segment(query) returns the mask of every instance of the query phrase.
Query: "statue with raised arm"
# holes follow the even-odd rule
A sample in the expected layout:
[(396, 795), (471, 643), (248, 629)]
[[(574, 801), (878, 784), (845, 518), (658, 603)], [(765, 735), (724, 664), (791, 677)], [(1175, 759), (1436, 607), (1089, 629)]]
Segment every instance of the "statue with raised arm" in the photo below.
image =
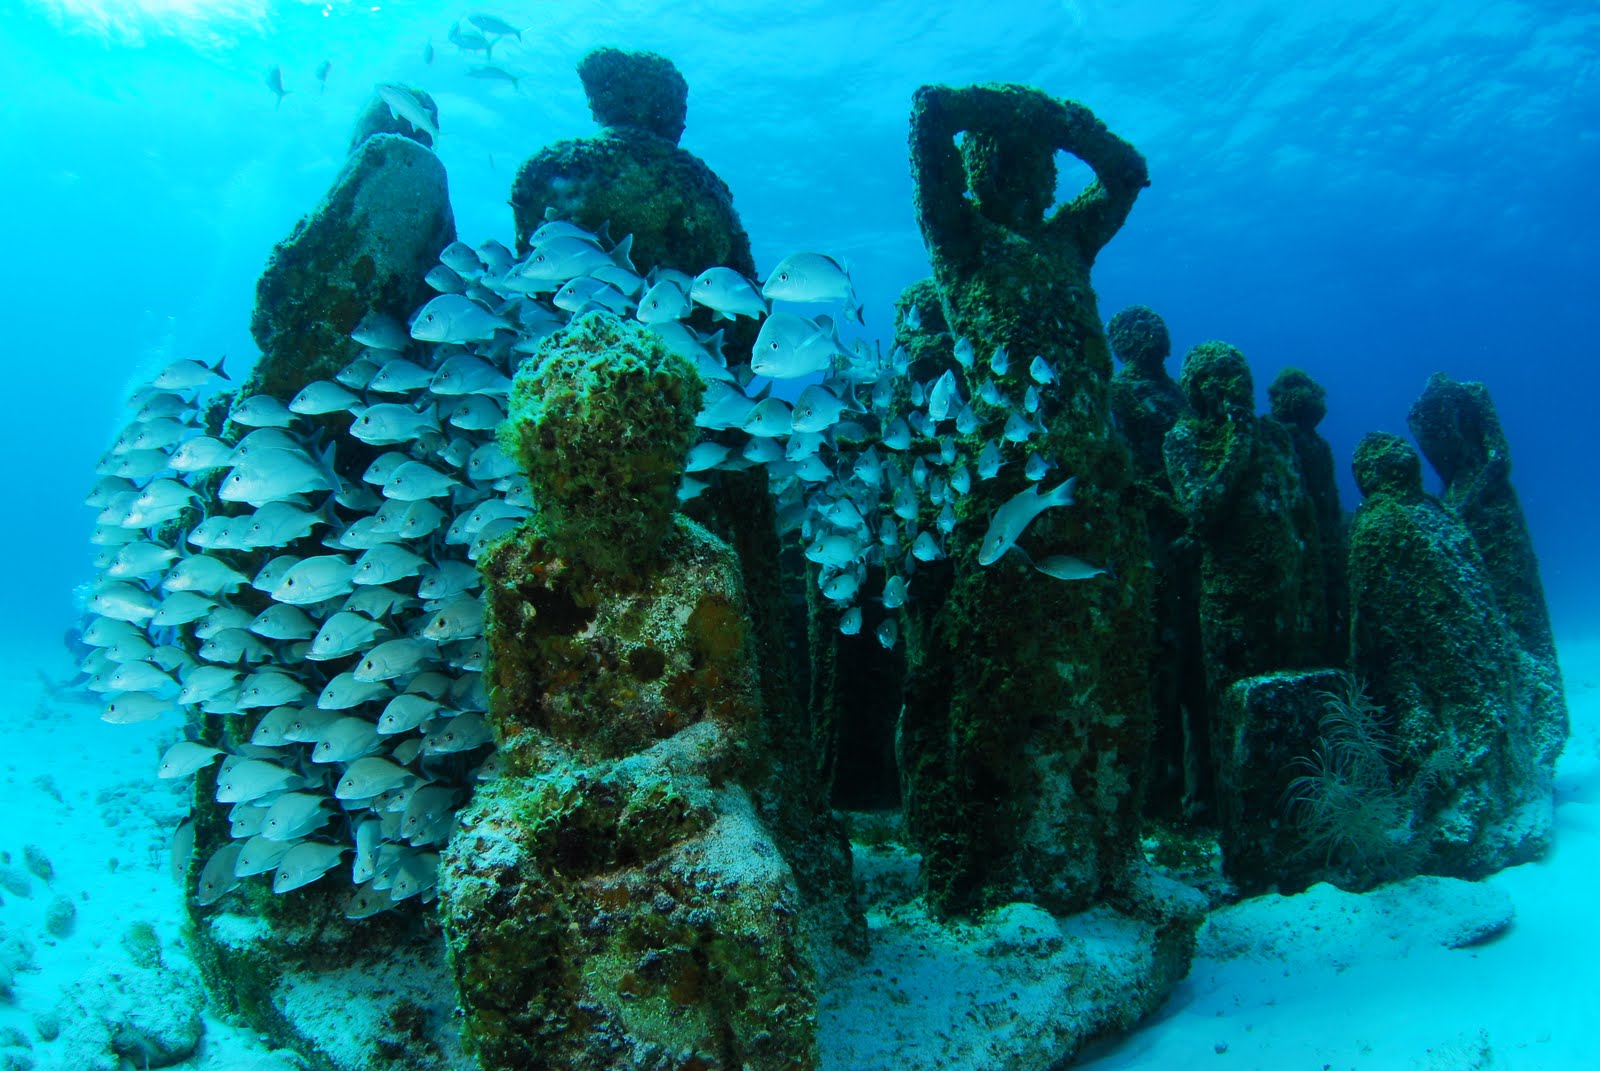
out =
[[(923, 855), (925, 892), (936, 912), (963, 912), (1028, 899), (1058, 913), (1077, 910), (1122, 891), (1138, 857), (1136, 810), (1152, 720), (1148, 662), (1151, 579), (1146, 531), (1127, 446), (1114, 429), (1109, 400), (1112, 360), (1088, 277), (1094, 258), (1123, 222), (1148, 178), (1142, 156), (1081, 106), (1021, 85), (925, 86), (914, 97), (910, 142), (917, 212), (950, 336), (963, 340), (948, 364), (981, 422), (954, 442), (963, 457), (999, 459), (998, 473), (978, 480), (956, 505), (958, 521), (939, 559), (918, 567), (917, 596), (906, 608), (907, 677), (896, 745), (909, 833)], [(1058, 151), (1078, 156), (1093, 168), (1096, 178), (1076, 199), (1052, 212)], [(1007, 527), (1019, 496), (1048, 491), (1052, 505), (1012, 531)], [(989, 378), (1005, 404), (977, 403)], [(1030, 484), (1028, 470), (1046, 475)]]

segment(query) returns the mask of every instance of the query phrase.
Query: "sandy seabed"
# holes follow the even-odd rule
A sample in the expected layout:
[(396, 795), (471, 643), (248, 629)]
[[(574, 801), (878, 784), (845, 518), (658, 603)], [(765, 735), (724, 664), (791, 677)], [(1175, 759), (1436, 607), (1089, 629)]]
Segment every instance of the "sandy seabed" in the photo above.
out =
[[(1600, 640), (1570, 639), (1559, 645), (1574, 729), (1557, 775), (1556, 843), (1546, 859), (1499, 873), (1482, 883), (1485, 903), (1509, 903), (1515, 919), (1494, 938), (1464, 947), (1448, 947), (1449, 918), (1427, 919), (1428, 904), (1318, 893), (1246, 902), (1219, 918), (1189, 976), (1153, 1021), (1127, 1038), (1100, 1044), (1076, 1066), (1092, 1071), (1150, 1071), (1179, 1067), (1255, 1071), (1600, 1071), (1600, 653)], [(100, 722), (97, 710), (58, 688), (73, 672), (65, 650), (22, 638), (8, 642), (0, 676), (10, 739), (0, 761), (0, 982), (10, 975), (10, 993), (0, 1000), (0, 1068), (83, 1070), (83, 1018), (95, 1014), (90, 990), (131, 962), (125, 934), (152, 929), (169, 964), (184, 961), (179, 891), (171, 875), (169, 835), (185, 808), (188, 783), (155, 780), (156, 760), (179, 732), (175, 719), (123, 727)], [(176, 1067), (220, 1071), (286, 1071), (301, 1064), (287, 1053), (266, 1051), (254, 1035), (207, 1015), (200, 1047)], [(50, 1040), (52, 1019), (64, 1029)]]

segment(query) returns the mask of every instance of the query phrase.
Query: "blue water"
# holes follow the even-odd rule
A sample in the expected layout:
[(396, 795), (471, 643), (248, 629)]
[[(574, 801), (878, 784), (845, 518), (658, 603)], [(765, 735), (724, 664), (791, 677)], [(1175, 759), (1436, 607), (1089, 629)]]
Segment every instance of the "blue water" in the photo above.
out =
[[(1328, 435), (1343, 466), (1361, 433), (1404, 430), (1405, 411), (1433, 370), (1488, 383), (1505, 422), (1558, 629), (1580, 628), (1600, 591), (1590, 547), (1599, 516), (1590, 411), (1600, 383), (1594, 327), (1600, 218), (1589, 195), (1600, 166), (1600, 16), (1593, 5), (1519, 2), (1136, 3), (654, 3), (587, 0), (496, 9), (532, 29), (495, 59), (524, 78), (519, 90), (466, 77), (471, 62), (444, 41), (451, 21), (473, 9), (418, 3), (276, 3), (265, 0), (9, 0), (0, 7), (1, 192), (10, 247), (0, 264), (7, 306), (6, 560), (26, 627), (65, 628), (71, 586), (88, 578), (88, 512), (77, 504), (134, 382), (172, 357), (226, 355), (240, 371), (255, 354), (246, 329), (255, 280), (273, 243), (319, 198), (340, 165), (352, 119), (377, 81), (409, 80), (438, 99), (458, 230), (468, 240), (511, 237), (506, 195), (516, 164), (551, 140), (594, 132), (572, 66), (587, 49), (606, 43), (667, 53), (692, 87), (685, 144), (728, 181), (763, 271), (795, 248), (820, 248), (849, 258), (871, 327), (886, 332), (893, 295), (927, 270), (911, 207), (905, 145), (910, 94), (923, 82), (1020, 81), (1084, 102), (1148, 157), (1153, 182), (1095, 270), (1103, 316), (1138, 301), (1167, 317), (1178, 354), (1205, 338), (1229, 339), (1251, 358), (1260, 390), (1283, 365), (1302, 366), (1329, 389)], [(277, 108), (263, 77), (276, 63), (291, 94)], [(333, 64), (324, 94), (312, 74), (324, 58)]]

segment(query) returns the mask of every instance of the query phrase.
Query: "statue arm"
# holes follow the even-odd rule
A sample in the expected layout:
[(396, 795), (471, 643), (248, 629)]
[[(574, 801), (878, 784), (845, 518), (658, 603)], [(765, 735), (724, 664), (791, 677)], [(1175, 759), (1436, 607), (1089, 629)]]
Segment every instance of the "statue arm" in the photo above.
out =
[(1123, 225), (1140, 191), (1150, 184), (1146, 161), (1133, 146), (1113, 133), (1086, 108), (1074, 101), (1049, 101), (1054, 107), (1050, 133), (1055, 146), (1078, 157), (1091, 167), (1096, 178), (1072, 203), (1062, 206), (1048, 222), (1048, 227), (1079, 248), (1086, 260), (1091, 261)]
[(979, 216), (966, 195), (968, 183), (964, 161), (955, 141), (956, 135), (967, 128), (971, 107), (967, 96), (972, 90), (937, 85), (920, 87), (914, 95), (911, 119), (910, 149), (916, 208), (925, 243), (930, 251), (963, 260), (979, 254)]

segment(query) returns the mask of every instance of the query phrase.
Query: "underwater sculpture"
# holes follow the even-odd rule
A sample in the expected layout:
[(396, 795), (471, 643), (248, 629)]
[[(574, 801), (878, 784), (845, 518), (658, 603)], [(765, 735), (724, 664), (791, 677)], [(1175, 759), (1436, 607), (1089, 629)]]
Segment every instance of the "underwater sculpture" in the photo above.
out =
[[(431, 150), (431, 136), (392, 114), (390, 106), (375, 98), (359, 118), (345, 165), (319, 207), (297, 223), (292, 233), (276, 246), (259, 280), (250, 328), (261, 355), (243, 388), (243, 397), (262, 393), (286, 402), (310, 381), (330, 379), (356, 357), (362, 347), (349, 338), (363, 317), (374, 311), (401, 321), (432, 294), (421, 276), (456, 235), (445, 169)], [(428, 93), (403, 87), (385, 87), (410, 97), (412, 105), (437, 121), (437, 109)]]
[(1332, 447), (1315, 429), (1326, 414), (1325, 390), (1301, 369), (1289, 368), (1279, 373), (1268, 387), (1270, 418), (1282, 427), (1292, 445), (1297, 475), (1311, 506), (1311, 524), (1305, 523), (1305, 514), (1296, 510), (1297, 532), (1303, 545), (1301, 608), (1321, 634), (1313, 643), (1309, 659), (1313, 664), (1340, 667), (1348, 663), (1348, 591), (1345, 564), (1347, 555), (1344, 514), (1339, 499)]
[(1388, 851), (1353, 860), (1369, 883), (1414, 871), (1472, 877), (1536, 857), (1547, 846), (1552, 818), (1552, 727), (1535, 701), (1536, 661), (1523, 647), (1498, 602), (1485, 561), (1465, 521), (1422, 490), (1421, 462), (1414, 448), (1396, 435), (1373, 433), (1358, 444), (1353, 467), (1363, 500), (1351, 528), (1349, 561), (1352, 666), (1382, 718), (1380, 739), (1397, 790), (1411, 802), (1402, 828), (1386, 831)]
[[(1291, 443), (1280, 425), (1256, 417), (1251, 373), (1242, 353), (1223, 342), (1207, 342), (1194, 347), (1185, 357), (1180, 381), (1192, 413), (1180, 419), (1163, 442), (1166, 466), (1176, 501), (1185, 514), (1200, 554), (1199, 631), (1206, 674), (1207, 708), (1191, 728), (1191, 747), (1211, 748), (1210, 718), (1224, 691), (1232, 682), (1259, 672), (1315, 666), (1325, 627), (1315, 612), (1323, 596), (1318, 572), (1315, 606), (1305, 606), (1302, 596), (1307, 563), (1301, 552), (1302, 534), (1315, 528), (1311, 505), (1300, 484)], [(1208, 805), (1213, 792), (1209, 762), (1202, 765), (1203, 776), (1191, 789)]]
[(1166, 435), (1190, 410), (1182, 390), (1165, 368), (1172, 347), (1167, 325), (1154, 310), (1137, 304), (1119, 311), (1107, 324), (1107, 339), (1122, 367), (1112, 379), (1110, 401), (1117, 428), (1128, 443), (1135, 471), (1134, 487), (1141, 500), (1146, 518), (1154, 583), (1150, 667), (1155, 723), (1146, 783), (1145, 815), (1177, 818), (1197, 804), (1203, 768), (1210, 761), (1203, 748), (1207, 704), (1198, 619), (1200, 550), (1188, 533), (1188, 521), (1175, 500), (1162, 452)]
[[(935, 275), (901, 296), (894, 354), (841, 343), (828, 317), (769, 312), (797, 264), (834, 274), (816, 290), (842, 318), (859, 310), (838, 262), (801, 252), (757, 284), (726, 188), (681, 148), (684, 83), (661, 58), (601, 49), (581, 66), (604, 135), (533, 157), (518, 176), (518, 255), (493, 241), (410, 250), (408, 274), (429, 286), (403, 306), (307, 272), (326, 212), (309, 217), (277, 253), (261, 292), (271, 351), (229, 414), (188, 394), (213, 374), (190, 361), (168, 371), (188, 386), (146, 394), (104, 494), (149, 545), (108, 557), (137, 582), (96, 591), (100, 637), (142, 667), (121, 678), (107, 653), (95, 665), (110, 716), (146, 717), (178, 700), (198, 722), (161, 772), (197, 778), (193, 853), (181, 844), (199, 958), (218, 1002), (325, 1067), (827, 1067), (827, 996), (883, 1001), (871, 972), (835, 952), (864, 944), (843, 842), (815, 769), (889, 803), (886, 700), (904, 668), (910, 679), (899, 750), (913, 840), (924, 849), (929, 913), (915, 902), (915, 853), (894, 863), (915, 927), (891, 935), (924, 969), (945, 970), (966, 954), (1059, 981), (1058, 1000), (1015, 1012), (1017, 1068), (1057, 1067), (1088, 1038), (1131, 1026), (1187, 971), (1199, 900), (1144, 868), (1135, 836), (1150, 725), (1151, 540), (1182, 536), (1161, 450), (1171, 423), (1201, 419), (1172, 394), (1164, 329), (1149, 310), (1113, 318), (1110, 341), (1130, 367), (1114, 381), (1087, 273), (1144, 183), (1143, 161), (1081, 108), (1021, 87), (929, 88), (919, 93), (912, 148)], [(1326, 671), (1246, 677), (1253, 723), (1288, 727), (1244, 737), (1240, 766), (1292, 767), (1322, 727), (1320, 697), (1341, 679)], [(385, 86), (353, 143), (360, 159), (433, 168), (394, 128), (424, 146), (438, 114)], [(777, 531), (789, 539), (788, 579), (806, 584), (815, 727), (832, 751), (820, 765), (784, 659)], [(220, 560), (241, 578), (155, 651), (142, 617), (167, 579), (212, 568)], [(224, 687), (205, 700), (183, 688), (227, 676), (236, 650), (263, 683), (307, 692), (267, 712)], [(1304, 481), (1317, 416), (1310, 385), (1286, 379), (1282, 412)], [(1099, 177), (1077, 201), (1046, 219), (1057, 149), (1084, 153)], [(785, 359), (824, 373), (792, 406), (751, 388), (751, 374)], [(303, 369), (292, 316), (336, 304), (347, 326)], [(168, 404), (209, 425), (204, 463), (198, 438), (154, 447)], [(1140, 432), (1126, 405), (1147, 389), (1172, 404)], [(866, 712), (869, 762), (843, 762), (850, 719)], [(400, 217), (360, 213), (344, 240), (359, 248)], [(346, 1003), (367, 1017), (317, 1028), (307, 1006)], [(329, 557), (294, 579), (329, 586), (325, 599), (288, 598), (287, 571)], [(870, 703), (838, 703), (863, 674), (879, 676)], [(375, 1012), (355, 994), (374, 978), (390, 993)], [(739, 304), (735, 329), (714, 334), (710, 314)], [(757, 329), (784, 354), (747, 358)], [(290, 472), (295, 490), (240, 487)], [(1296, 844), (1267, 842), (1258, 872)], [(1193, 541), (1153, 557), (1175, 569)], [(700, 220), (693, 234), (672, 231), (671, 213)], [(334, 712), (352, 684), (379, 688)]]
[[(949, 330), (976, 351), (970, 375), (958, 353), (951, 369), (971, 398), (988, 372), (1008, 393), (1021, 394), (1037, 359), (1059, 397), (1040, 439), (1026, 449), (1054, 460), (1053, 484), (1076, 477), (1076, 505), (1046, 512), (1028, 530), (1025, 549), (1037, 559), (1060, 552), (1116, 570), (1116, 577), (1067, 582), (1043, 575), (1014, 556), (984, 566), (977, 525), (948, 544), (944, 560), (918, 577), (918, 598), (906, 607), (907, 680), (897, 742), (908, 829), (924, 858), (926, 897), (940, 911), (963, 912), (1022, 897), (1061, 913), (1087, 906), (1115, 889), (1133, 862), (1140, 774), (1151, 731), (1150, 692), (1146, 678), (1150, 579), (1144, 555), (1144, 517), (1125, 489), (1131, 478), (1127, 448), (1111, 433), (1108, 391), (1112, 363), (1087, 277), (1096, 255), (1121, 225), (1148, 179), (1143, 158), (1082, 107), (1021, 86), (928, 87), (918, 90), (913, 103), (911, 146), (917, 212)], [(961, 500), (956, 517), (989, 518), (1028, 483), (1019, 458)], [(1073, 202), (1048, 217), (1058, 149), (1075, 154), (1093, 167), (1097, 180)], [(1001, 437), (992, 417), (970, 440)], [(992, 354), (1002, 347), (1011, 356), (1002, 375)]]
[(1407, 423), (1424, 455), (1444, 483), (1444, 502), (1466, 523), (1482, 555), (1499, 606), (1537, 667), (1527, 685), (1534, 690), (1539, 711), (1540, 748), (1551, 764), (1567, 739), (1568, 721), (1563, 685), (1536, 555), (1511, 477), (1510, 448), (1486, 387), (1482, 383), (1453, 381), (1441, 372), (1432, 376), (1408, 415)]
[(504, 775), (478, 791), (446, 856), (441, 911), (470, 1039), (483, 1068), (653, 1066), (660, 1060), (706, 1067), (799, 1068), (815, 1067), (815, 979), (801, 928), (793, 876), (745, 787), (758, 771), (759, 681), (737, 559), (728, 545), (677, 511), (676, 491), (699, 407), (700, 382), (689, 362), (667, 350), (645, 327), (593, 312), (551, 336), (518, 373), (506, 432), (542, 506), (537, 518), (486, 559), (495, 722)]
[[(550, 218), (630, 240), (627, 257), (633, 267), (682, 301), (682, 316), (652, 315), (677, 351), (695, 360), (700, 376), (720, 388), (734, 379), (729, 370), (748, 362), (757, 327), (750, 316), (714, 321), (712, 308), (688, 300), (693, 277), (715, 268), (753, 279), (756, 267), (728, 187), (703, 161), (679, 145), (687, 111), (687, 84), (670, 60), (653, 53), (601, 47), (583, 56), (577, 69), (600, 135), (555, 142), (532, 155), (519, 168), (510, 194), (519, 252), (529, 252), (529, 240)], [(727, 444), (733, 456), (716, 472), (705, 488), (684, 504), (685, 510), (735, 548), (751, 615), (764, 712), (759, 732), (774, 745), (756, 797), (797, 872), (806, 927), (819, 944), (860, 948), (862, 925), (851, 896), (848, 852), (843, 832), (826, 805), (807, 712), (795, 686), (796, 669), (785, 635), (784, 606), (796, 592), (784, 591), (776, 510), (766, 466), (733, 467), (747, 441), (735, 424), (720, 431), (702, 427), (707, 441)], [(651, 296), (633, 295), (642, 306)]]

